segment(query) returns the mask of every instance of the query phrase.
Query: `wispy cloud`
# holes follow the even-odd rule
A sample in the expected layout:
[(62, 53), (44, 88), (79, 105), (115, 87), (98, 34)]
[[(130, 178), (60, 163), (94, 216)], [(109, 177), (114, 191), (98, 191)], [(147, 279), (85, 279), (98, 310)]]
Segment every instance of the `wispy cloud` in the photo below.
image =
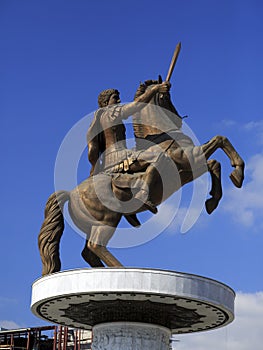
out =
[(184, 335), (174, 337), (180, 342), (176, 342), (174, 348), (177, 350), (186, 350), (190, 349), (201, 350), (220, 350), (224, 349), (231, 350), (261, 350), (262, 348), (263, 311), (263, 292), (251, 294), (237, 293), (236, 302), (236, 316), (234, 322), (224, 328), (218, 330), (192, 335)]
[(258, 141), (256, 142), (261, 145), (263, 145), (263, 120), (258, 120), (260, 121), (251, 121), (243, 125), (243, 129), (248, 132), (252, 132), (254, 133), (256, 137), (253, 139)]
[[(204, 213), (205, 214), (203, 210), (201, 212), (200, 208), (190, 207), (192, 208), (185, 207), (181, 207), (177, 210), (176, 214), (173, 219), (170, 223), (168, 227), (166, 228), (166, 232), (169, 234), (182, 233), (187, 233), (192, 226), (195, 225), (203, 226), (206, 221), (204, 219), (203, 221)], [(172, 214), (173, 207), (170, 205), (165, 205), (164, 211), (165, 213), (161, 220), (166, 220), (166, 214), (168, 217), (171, 212)], [(194, 220), (190, 219), (194, 218)]]
[(243, 127), (244, 129), (249, 131), (250, 130), (256, 130), (254, 129), (261, 130), (262, 132), (263, 128), (263, 120), (260, 120), (256, 121), (251, 121), (245, 124), (244, 125)]
[(17, 299), (14, 299), (0, 296), (0, 308), (2, 307), (6, 307), (6, 305), (15, 304), (19, 303), (18, 302)]
[(252, 133), (253, 135), (253, 142), (255, 142), (258, 144), (263, 145), (263, 120), (250, 121), (246, 123), (240, 123), (236, 121), (238, 120), (227, 119), (223, 119), (218, 123), (214, 124), (214, 128), (217, 129), (221, 130), (222, 128), (230, 131), (233, 130), (238, 131), (244, 134), (243, 136), (251, 136)]
[(236, 120), (228, 119), (222, 119), (224, 120), (220, 121), (220, 124), (227, 128), (234, 127), (236, 127), (237, 123), (237, 121)]
[[(0, 296), (0, 312), (1, 310), (2, 309), (7, 308), (18, 304), (18, 300), (16, 299)], [(0, 327), (7, 329), (14, 329), (21, 328), (21, 325), (19, 325), (15, 322), (11, 320), (0, 320)]]
[(263, 193), (263, 152), (253, 156), (248, 160), (246, 169), (246, 173), (247, 181), (242, 189), (234, 190), (233, 189), (226, 191), (226, 199), (224, 203), (224, 209), (232, 214), (234, 218), (243, 225), (247, 227), (255, 226), (256, 221), (258, 227), (262, 228)]
[(7, 329), (17, 329), (22, 327), (13, 321), (7, 320), (0, 320), (0, 327)]

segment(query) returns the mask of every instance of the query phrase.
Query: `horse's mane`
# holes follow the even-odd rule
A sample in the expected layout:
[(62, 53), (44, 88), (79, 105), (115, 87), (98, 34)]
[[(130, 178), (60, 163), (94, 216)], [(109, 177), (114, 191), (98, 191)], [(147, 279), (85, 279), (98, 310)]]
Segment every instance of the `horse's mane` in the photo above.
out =
[[(165, 115), (175, 124), (176, 128), (180, 129), (182, 125), (182, 118), (179, 114), (172, 102), (171, 97), (169, 92), (165, 93), (157, 93), (153, 98), (151, 103), (164, 109), (168, 111)], [(140, 117), (142, 113), (138, 112), (133, 119), (133, 124), (135, 137), (144, 138), (148, 133), (151, 126), (143, 124)], [(138, 97), (142, 95), (148, 88), (154, 85), (162, 83), (162, 79), (160, 75), (158, 80), (147, 80), (143, 83), (141, 83), (136, 91), (134, 98), (134, 101), (136, 101)]]

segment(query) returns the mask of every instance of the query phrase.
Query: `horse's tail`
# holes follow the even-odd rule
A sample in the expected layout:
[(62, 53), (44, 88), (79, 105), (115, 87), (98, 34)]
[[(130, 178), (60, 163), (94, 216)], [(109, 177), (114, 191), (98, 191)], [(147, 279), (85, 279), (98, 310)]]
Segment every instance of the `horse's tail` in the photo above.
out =
[(60, 241), (64, 228), (63, 207), (66, 201), (69, 200), (69, 192), (65, 191), (59, 191), (52, 194), (48, 199), (45, 209), (45, 218), (40, 231), (38, 238), (38, 244), (42, 262), (42, 275), (46, 275), (55, 272), (60, 271), (61, 263), (59, 253), (59, 245)]

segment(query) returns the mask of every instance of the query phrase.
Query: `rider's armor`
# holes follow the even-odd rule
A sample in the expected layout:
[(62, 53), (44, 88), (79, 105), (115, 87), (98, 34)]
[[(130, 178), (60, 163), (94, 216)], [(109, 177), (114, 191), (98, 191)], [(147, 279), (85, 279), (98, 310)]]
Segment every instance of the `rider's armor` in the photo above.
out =
[(116, 105), (118, 106), (107, 107), (100, 117), (100, 124), (103, 131), (105, 150), (101, 155), (104, 171), (109, 172), (127, 172), (130, 166), (136, 159), (137, 153), (127, 149), (126, 140), (125, 126), (122, 122), (122, 105)]

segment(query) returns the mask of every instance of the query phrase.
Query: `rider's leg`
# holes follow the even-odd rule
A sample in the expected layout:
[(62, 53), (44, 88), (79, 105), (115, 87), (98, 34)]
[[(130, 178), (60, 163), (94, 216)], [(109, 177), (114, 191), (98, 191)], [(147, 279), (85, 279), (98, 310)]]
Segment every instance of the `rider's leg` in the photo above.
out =
[(101, 225), (103, 226), (92, 226), (91, 233), (88, 243), (88, 248), (102, 260), (107, 266), (112, 267), (119, 267), (123, 266), (108, 250), (106, 247), (109, 241), (113, 235), (116, 229), (116, 227), (112, 227), (105, 225)]
[[(144, 175), (142, 180), (140, 180), (139, 191), (135, 194), (134, 198), (142, 202), (148, 210), (155, 214), (158, 212), (156, 205), (152, 201), (150, 195), (154, 189), (156, 182), (159, 177), (159, 172), (157, 169), (157, 167), (161, 168), (167, 161), (167, 157), (162, 153), (157, 155), (149, 151), (144, 151), (138, 158), (130, 167), (130, 171), (136, 172), (141, 171), (145, 171)], [(150, 161), (152, 159), (153, 163), (151, 165)]]
[(145, 172), (143, 177), (140, 181), (140, 187), (139, 191), (135, 194), (134, 198), (142, 202), (146, 207), (149, 210), (153, 213), (156, 214), (158, 211), (155, 205), (152, 201), (150, 197), (151, 190), (152, 186), (155, 182), (156, 178), (157, 180), (158, 173), (157, 169), (152, 165), (148, 165)]

